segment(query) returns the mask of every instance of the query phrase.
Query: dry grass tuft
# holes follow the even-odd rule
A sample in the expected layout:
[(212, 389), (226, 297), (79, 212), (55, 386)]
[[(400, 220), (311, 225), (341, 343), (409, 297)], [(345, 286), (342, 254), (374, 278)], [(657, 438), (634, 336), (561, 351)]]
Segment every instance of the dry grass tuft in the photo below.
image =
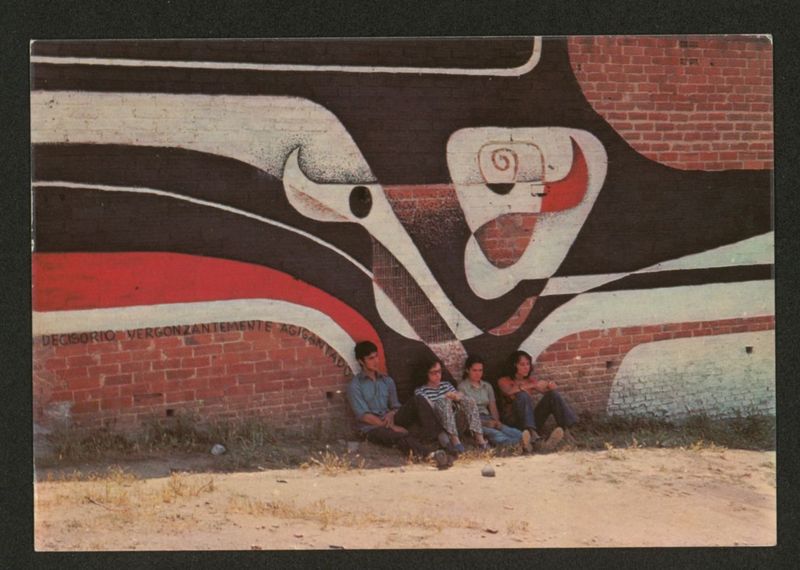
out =
[(340, 455), (329, 449), (327, 449), (322, 452), (318, 452), (310, 457), (306, 463), (301, 465), (302, 468), (319, 468), (322, 474), (330, 476), (336, 476), (354, 469), (359, 472), (363, 470), (366, 464), (366, 460), (358, 454), (354, 456), (346, 455)]
[(614, 460), (626, 460), (629, 458), (624, 451), (620, 449), (616, 449), (611, 443), (605, 441), (605, 448), (607, 452), (607, 458)]
[(353, 512), (332, 507), (324, 500), (319, 500), (305, 506), (298, 506), (291, 502), (277, 501), (261, 501), (240, 495), (231, 498), (228, 507), (229, 512), (239, 513), (257, 516), (269, 515), (280, 519), (301, 520), (318, 523), (323, 531), (334, 525), (361, 527), (380, 525), (401, 526), (440, 531), (445, 528), (460, 528), (477, 529), (482, 527), (475, 521), (438, 518), (420, 515), (412, 516), (382, 516), (373, 512)]

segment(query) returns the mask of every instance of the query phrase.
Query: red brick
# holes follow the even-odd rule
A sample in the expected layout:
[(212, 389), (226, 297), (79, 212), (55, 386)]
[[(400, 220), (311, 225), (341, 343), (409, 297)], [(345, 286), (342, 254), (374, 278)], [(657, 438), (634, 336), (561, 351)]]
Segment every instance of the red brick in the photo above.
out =
[(73, 400), (73, 392), (70, 390), (60, 390), (51, 392), (47, 400), (49, 402), (54, 402), (69, 401)]
[(106, 364), (127, 362), (131, 360), (131, 354), (128, 352), (111, 352), (109, 353), (105, 353), (100, 355), (100, 364)]
[(88, 372), (90, 376), (105, 375), (109, 375), (118, 374), (120, 371), (120, 364), (105, 364), (107, 365), (92, 366), (88, 368)]
[(143, 339), (136, 339), (132, 340), (124, 340), (120, 342), (121, 350), (132, 351), (137, 351), (150, 348), (153, 344), (153, 340)]
[(151, 365), (152, 370), (161, 370), (176, 369), (181, 368), (181, 359), (177, 358), (169, 358), (165, 360), (153, 361)]
[(225, 392), (223, 388), (209, 388), (211, 389), (197, 390), (195, 394), (195, 398), (199, 400), (203, 400), (215, 398), (219, 398), (223, 397)]
[[(58, 370), (66, 368), (67, 358), (50, 358), (45, 361), (45, 370)], [(36, 356), (34, 356), (34, 362), (36, 362)]]
[(237, 385), (228, 387), (225, 390), (226, 397), (227, 396), (250, 395), (254, 394), (253, 384), (245, 384), (241, 385)]
[(170, 359), (175, 358), (185, 358), (192, 357), (194, 353), (193, 347), (179, 347), (175, 348), (167, 348), (162, 351), (165, 356)]
[(132, 374), (121, 374), (119, 375), (114, 375), (106, 376), (103, 381), (104, 385), (108, 386), (126, 384), (131, 384), (133, 380), (132, 379)]
[(217, 344), (207, 344), (209, 345), (197, 346), (192, 348), (193, 352), (193, 356), (197, 357), (199, 356), (203, 356), (222, 353), (222, 346)]
[(578, 338), (581, 339), (593, 339), (599, 337), (602, 333), (598, 330), (590, 330), (588, 331), (583, 331), (579, 333)]
[(99, 402), (95, 400), (93, 401), (76, 402), (72, 407), (71, 410), (73, 414), (80, 414), (94, 412), (99, 412)]
[[(161, 360), (161, 352), (157, 350), (139, 350), (130, 352), (132, 361), (148, 361)], [(176, 348), (171, 350), (177, 350)]]
[(138, 372), (142, 372), (151, 370), (151, 362), (136, 361), (138, 362), (124, 362), (120, 364), (120, 373)]
[(165, 372), (167, 380), (177, 380), (189, 378), (195, 375), (195, 370), (168, 370)]
[(227, 374), (250, 374), (254, 372), (254, 364), (250, 363), (238, 363), (236, 364), (232, 364), (227, 366)]
[(113, 352), (116, 352), (118, 348), (116, 342), (93, 342), (86, 345), (86, 352), (90, 354), (101, 354)]
[(100, 400), (100, 406), (102, 410), (117, 410), (130, 407), (133, 405), (133, 398), (130, 396), (123, 397)]
[(70, 345), (59, 346), (55, 347), (55, 355), (59, 357), (67, 357), (87, 353), (87, 344), (74, 344)]
[(213, 342), (221, 342), (225, 343), (240, 340), (242, 337), (242, 333), (238, 331), (232, 331), (230, 332), (218, 333), (214, 333), (213, 338)]
[(197, 368), (208, 367), (211, 363), (210, 356), (202, 356), (200, 357), (184, 358), (181, 362), (181, 368)]
[(167, 393), (166, 396), (165, 403), (168, 404), (179, 402), (184, 402), (191, 401), (195, 399), (195, 394), (193, 390), (186, 390), (177, 392)]

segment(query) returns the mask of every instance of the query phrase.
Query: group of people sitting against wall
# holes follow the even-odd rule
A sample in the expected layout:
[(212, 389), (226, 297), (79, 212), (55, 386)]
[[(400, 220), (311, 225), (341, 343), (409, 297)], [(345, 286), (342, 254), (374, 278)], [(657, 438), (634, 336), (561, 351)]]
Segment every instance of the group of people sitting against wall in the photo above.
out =
[[(461, 436), (469, 433), (478, 449), (488, 449), (492, 446), (520, 446), (525, 453), (553, 451), (561, 443), (568, 431), (577, 421), (577, 416), (557, 390), (555, 383), (532, 379), (532, 359), (525, 351), (516, 351), (510, 355), (504, 377), (497, 379), (497, 398), (494, 386), (483, 380), (484, 362), (480, 357), (471, 354), (466, 360), (463, 379), (456, 388), (449, 382), (442, 380), (443, 368), (440, 359), (432, 357), (421, 362), (416, 373), (417, 386), (412, 397), (400, 405), (394, 380), (378, 369), (379, 361), (377, 346), (368, 340), (356, 344), (355, 355), (362, 369), (348, 384), (347, 396), (361, 432), (368, 441), (397, 448), (416, 459), (433, 458), (440, 469), (450, 467), (454, 458), (465, 451)], [(550, 415), (554, 417), (556, 426), (545, 439), (540, 433)], [(541, 398), (534, 400), (534, 394), (542, 394)]]

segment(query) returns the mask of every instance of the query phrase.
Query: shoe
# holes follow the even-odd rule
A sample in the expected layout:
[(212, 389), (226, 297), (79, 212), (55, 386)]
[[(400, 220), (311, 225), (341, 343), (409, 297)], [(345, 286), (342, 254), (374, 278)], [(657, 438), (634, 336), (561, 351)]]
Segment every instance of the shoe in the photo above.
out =
[(527, 430), (523, 430), (522, 434), (522, 438), (521, 442), (524, 453), (530, 454), (533, 450), (531, 443), (531, 433)]
[(491, 449), (491, 444), (490, 446), (489, 442), (485, 442), (481, 444), (478, 444), (478, 446), (477, 446), (480, 451), (487, 451)]
[(448, 456), (443, 450), (440, 449), (433, 452), (432, 456), (435, 462), (438, 469), (443, 470), (448, 468), (452, 466), (452, 462)]
[(450, 446), (450, 441), (449, 437), (447, 433), (443, 431), (440, 431), (437, 437), (439, 443), (442, 448), (446, 449)]
[(465, 453), (465, 449), (462, 443), (456, 444), (450, 444), (448, 449), (448, 453), (456, 457), (457, 457), (461, 454)]
[(544, 443), (541, 449), (545, 452), (550, 452), (555, 450), (558, 445), (562, 440), (564, 436), (564, 430), (560, 427), (556, 427), (550, 434), (547, 439)]

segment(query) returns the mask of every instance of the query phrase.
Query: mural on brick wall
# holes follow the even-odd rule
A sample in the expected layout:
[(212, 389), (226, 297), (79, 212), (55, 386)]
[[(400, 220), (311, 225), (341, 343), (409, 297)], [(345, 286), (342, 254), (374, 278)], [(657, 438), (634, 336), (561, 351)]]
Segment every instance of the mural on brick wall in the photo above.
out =
[[(413, 362), (429, 351), (441, 357), (451, 376), (458, 376), (468, 351), (487, 357), (489, 378), (497, 375), (503, 357), (519, 347), (532, 353), (539, 374), (555, 379), (580, 410), (675, 416), (696, 411), (726, 413), (746, 407), (774, 413), (774, 308), (770, 170), (680, 170), (641, 156), (595, 109), (573, 73), (566, 39), (497, 40), (35, 42), (32, 47), (31, 137), (33, 142), (35, 387), (42, 413), (56, 401), (92, 413), (150, 409), (138, 394), (151, 394), (156, 406), (193, 406), (203, 413), (218, 413), (203, 403), (242, 402), (231, 414), (247, 410), (296, 418), (342, 411), (340, 391), (355, 363), (351, 347), (361, 338), (376, 341), (402, 396), (411, 392)], [(149, 361), (124, 368), (126, 351), (160, 351)], [(281, 334), (313, 349), (320, 354), (286, 354)], [(668, 394), (689, 369), (698, 380), (681, 388), (680, 405)], [(300, 389), (317, 395), (277, 401), (272, 393)], [(197, 353), (195, 337), (220, 348)], [(302, 360), (310, 359), (332, 371), (311, 370)], [(104, 361), (101, 343), (117, 343)], [(731, 369), (734, 355), (749, 365)], [(240, 350), (248, 358), (224, 356)], [(740, 380), (746, 369), (754, 382)]]

